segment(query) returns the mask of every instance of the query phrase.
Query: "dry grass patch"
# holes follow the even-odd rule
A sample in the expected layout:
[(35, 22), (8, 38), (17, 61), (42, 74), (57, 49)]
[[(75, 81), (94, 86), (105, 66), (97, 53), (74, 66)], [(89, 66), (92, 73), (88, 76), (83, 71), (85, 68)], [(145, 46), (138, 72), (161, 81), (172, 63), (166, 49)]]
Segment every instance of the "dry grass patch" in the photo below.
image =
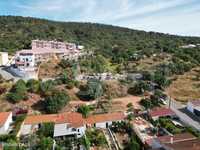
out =
[(129, 135), (126, 133), (114, 133), (117, 140), (121, 149), (124, 149), (129, 140)]
[(173, 98), (179, 101), (183, 102), (187, 102), (188, 100), (195, 99), (200, 99), (200, 77), (199, 79), (200, 72), (200, 68), (196, 68), (188, 72), (183, 75), (177, 76), (177, 78), (166, 90), (167, 94), (171, 96)]
[(141, 70), (144, 71), (144, 70), (148, 71), (154, 69), (154, 67), (163, 63), (167, 62), (171, 60), (171, 55), (164, 53), (160, 53), (162, 54), (157, 54), (154, 56), (148, 57), (150, 58), (145, 58), (140, 60), (135, 64), (137, 65), (136, 68), (137, 70)]
[(57, 77), (60, 73), (61, 75), (62, 71), (61, 67), (58, 66), (59, 61), (57, 60), (53, 60), (51, 61), (45, 62), (40, 65), (39, 70), (39, 75), (38, 75), (40, 79), (47, 78), (52, 78)]
[(104, 81), (104, 86), (106, 90), (105, 91), (105, 95), (108, 97), (115, 98), (127, 96), (127, 94), (128, 88), (120, 83), (119, 81), (106, 81), (105, 83)]

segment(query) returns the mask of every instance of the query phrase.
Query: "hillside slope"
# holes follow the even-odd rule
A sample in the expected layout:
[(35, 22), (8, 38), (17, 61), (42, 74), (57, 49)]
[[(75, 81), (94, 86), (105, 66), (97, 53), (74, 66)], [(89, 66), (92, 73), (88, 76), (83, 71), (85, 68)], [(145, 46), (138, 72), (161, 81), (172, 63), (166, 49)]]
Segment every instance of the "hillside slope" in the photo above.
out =
[(23, 48), (29, 48), (31, 40), (36, 39), (46, 39), (51, 40), (56, 39), (62, 41), (77, 42), (87, 47), (103, 51), (104, 55), (109, 56), (112, 52), (113, 48), (118, 47), (124, 50), (129, 50), (129, 54), (132, 51), (144, 49), (168, 49), (172, 47), (176, 47), (184, 43), (195, 43), (200, 42), (200, 38), (190, 37), (182, 37), (169, 35), (158, 33), (141, 31), (118, 27), (107, 25), (87, 23), (61, 22), (50, 21), (46, 20), (27, 17), (1, 16), (0, 17), (0, 51), (6, 51), (10, 52), (10, 53)]

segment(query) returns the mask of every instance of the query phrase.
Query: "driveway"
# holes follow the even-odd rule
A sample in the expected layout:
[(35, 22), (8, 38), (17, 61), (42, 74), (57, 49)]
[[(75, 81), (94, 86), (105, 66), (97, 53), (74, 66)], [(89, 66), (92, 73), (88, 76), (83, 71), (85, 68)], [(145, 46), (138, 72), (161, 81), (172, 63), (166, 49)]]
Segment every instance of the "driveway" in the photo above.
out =
[(20, 78), (13, 75), (6, 70), (6, 67), (0, 67), (0, 74), (1, 74), (3, 78), (7, 80), (14, 79), (15, 82), (20, 79)]
[[(198, 118), (194, 115), (190, 113), (186, 110), (186, 105), (182, 104), (181, 103), (174, 100), (171, 100), (171, 104), (170, 107), (176, 114), (180, 119), (180, 120), (186, 124), (195, 128), (200, 131), (200, 122)], [(169, 105), (169, 102), (168, 103)]]

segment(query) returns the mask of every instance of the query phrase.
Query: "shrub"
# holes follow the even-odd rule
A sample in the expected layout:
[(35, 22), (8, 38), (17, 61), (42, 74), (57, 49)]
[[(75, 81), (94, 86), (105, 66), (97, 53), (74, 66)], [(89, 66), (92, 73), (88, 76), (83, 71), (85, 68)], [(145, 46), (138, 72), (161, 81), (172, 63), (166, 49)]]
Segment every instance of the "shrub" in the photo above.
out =
[(11, 101), (12, 102), (16, 103), (22, 100), (26, 100), (27, 98), (27, 92), (26, 83), (22, 80), (18, 80), (13, 86), (10, 91), (7, 95), (7, 99)]
[(44, 103), (44, 105), (46, 112), (51, 113), (56, 113), (64, 107), (65, 107), (65, 106), (68, 102), (70, 99), (68, 95), (66, 93), (58, 91), (56, 91), (51, 95), (46, 97)]
[(40, 137), (44, 136), (45, 137), (53, 137), (54, 127), (54, 123), (43, 123), (37, 132), (37, 133), (39, 136)]
[(86, 99), (88, 99), (93, 100), (98, 98), (102, 96), (104, 92), (102, 83), (98, 80), (97, 80), (91, 79), (93, 80), (89, 80), (87, 83), (86, 87), (85, 87), (82, 89), (81, 90), (78, 94), (81, 98)]
[(90, 142), (90, 143), (95, 145), (98, 146), (103, 146), (107, 144), (107, 141), (104, 135), (101, 130), (95, 129), (91, 129), (86, 131), (86, 136)]
[(88, 116), (90, 112), (93, 108), (91, 106), (83, 105), (79, 107), (77, 111), (83, 115), (83, 117), (86, 117), (84, 118), (88, 117)]
[(49, 80), (45, 82), (41, 82), (39, 86), (39, 90), (41, 95), (44, 96), (48, 96), (52, 94), (52, 92), (54, 89), (55, 82), (51, 80)]
[(40, 82), (40, 81), (32, 79), (31, 79), (27, 81), (26, 85), (29, 92), (31, 92), (35, 93), (39, 92)]

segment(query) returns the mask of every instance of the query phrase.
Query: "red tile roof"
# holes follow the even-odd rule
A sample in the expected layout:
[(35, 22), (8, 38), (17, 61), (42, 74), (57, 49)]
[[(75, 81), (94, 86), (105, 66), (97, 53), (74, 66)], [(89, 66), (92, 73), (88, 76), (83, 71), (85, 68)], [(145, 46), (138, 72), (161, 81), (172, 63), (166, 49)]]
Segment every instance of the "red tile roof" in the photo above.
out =
[(65, 113), (59, 114), (56, 120), (56, 123), (60, 124), (63, 123), (68, 123), (72, 125), (74, 127), (79, 127), (84, 125), (84, 120), (81, 114), (80, 113), (72, 112), (67, 112)]
[(200, 150), (200, 140), (198, 139), (194, 139), (196, 140), (191, 140), (186, 142), (186, 141), (177, 142), (172, 144), (171, 143), (165, 144), (169, 149), (178, 150)]
[[(180, 150), (200, 150), (200, 140), (196, 138), (196, 137), (189, 133), (184, 133), (180, 134), (177, 134), (172, 136), (166, 135), (168, 136), (158, 137), (157, 139), (162, 145), (166, 145), (164, 146), (169, 148), (167, 149)], [(170, 139), (173, 138), (173, 141)]]
[(79, 127), (84, 125), (85, 124), (91, 124), (100, 122), (113, 121), (123, 120), (125, 117), (124, 113), (116, 112), (118, 113), (111, 113), (105, 114), (93, 115), (85, 119), (85, 117), (84, 119), (80, 113), (72, 112), (67, 112), (65, 113), (58, 114), (46, 115), (41, 115), (27, 116), (25, 120), (24, 119), (24, 124), (36, 124), (40, 123), (53, 122), (58, 124), (67, 123), (71, 124), (71, 126), (75, 127)]
[(150, 112), (150, 116), (153, 117), (159, 117), (170, 116), (175, 115), (175, 111), (174, 113), (170, 108), (166, 108), (162, 107), (163, 108), (156, 108), (151, 110)]
[(183, 134), (178, 134), (171, 136), (169, 135), (163, 136), (156, 138), (162, 143), (166, 143), (164, 144), (169, 143), (171, 142), (171, 138), (173, 137), (173, 143), (184, 141), (186, 141), (195, 140), (196, 138), (196, 137), (189, 133), (181, 133)]
[(6, 121), (11, 113), (12, 112), (1, 112), (0, 115), (0, 126), (3, 126)]
[(200, 100), (193, 100), (191, 101), (190, 102), (195, 106), (200, 106)]
[(24, 121), (24, 124), (36, 124), (50, 122), (55, 122), (58, 115), (56, 114), (53, 114), (49, 115), (37, 115), (27, 116)]
[(113, 121), (124, 120), (125, 118), (125, 117), (124, 113), (120, 112), (117, 112), (113, 113), (101, 114), (90, 116), (86, 119), (86, 123), (88, 124), (92, 124), (100, 122)]

